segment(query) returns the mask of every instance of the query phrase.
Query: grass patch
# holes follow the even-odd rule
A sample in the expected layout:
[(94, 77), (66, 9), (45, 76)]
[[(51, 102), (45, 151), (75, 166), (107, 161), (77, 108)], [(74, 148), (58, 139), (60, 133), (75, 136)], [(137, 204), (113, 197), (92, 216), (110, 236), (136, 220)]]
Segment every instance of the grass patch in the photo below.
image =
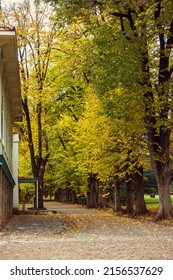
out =
[(146, 203), (158, 203), (159, 201), (159, 197), (157, 196), (153, 197), (155, 198), (151, 197), (149, 196), (151, 195), (145, 195), (144, 198)]
[[(154, 203), (160, 202), (159, 201), (159, 197), (157, 196), (153, 197), (155, 198), (151, 197), (149, 196), (151, 195), (145, 195), (144, 198), (146, 203), (151, 203), (149, 202)], [(173, 204), (173, 195), (171, 195), (171, 200)]]
[(159, 203), (156, 202), (154, 203), (149, 202), (151, 203), (146, 203), (146, 205), (147, 209), (151, 211), (155, 211), (159, 209)]
[[(148, 210), (158, 210), (159, 208), (159, 197), (157, 196), (153, 198), (154, 197), (150, 197), (150, 195), (145, 195), (144, 197), (146, 204)], [(173, 206), (173, 195), (171, 195), (171, 200)]]

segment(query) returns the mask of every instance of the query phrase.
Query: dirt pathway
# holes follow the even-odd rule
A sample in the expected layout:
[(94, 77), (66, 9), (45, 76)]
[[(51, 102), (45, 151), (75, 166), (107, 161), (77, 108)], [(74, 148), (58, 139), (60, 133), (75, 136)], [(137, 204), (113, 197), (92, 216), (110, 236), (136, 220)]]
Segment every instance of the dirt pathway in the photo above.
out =
[(17, 215), (13, 217), (7, 225), (0, 233), (0, 259), (8, 260), (9, 259), (64, 259), (94, 259), (148, 259), (173, 259), (173, 226), (161, 224), (155, 224), (151, 222), (135, 220), (117, 216), (113, 213), (109, 211), (101, 211), (93, 209), (88, 209), (84, 207), (76, 205), (70, 205), (54, 202), (48, 202), (44, 205), (51, 210), (56, 211), (56, 214), (22, 215)]

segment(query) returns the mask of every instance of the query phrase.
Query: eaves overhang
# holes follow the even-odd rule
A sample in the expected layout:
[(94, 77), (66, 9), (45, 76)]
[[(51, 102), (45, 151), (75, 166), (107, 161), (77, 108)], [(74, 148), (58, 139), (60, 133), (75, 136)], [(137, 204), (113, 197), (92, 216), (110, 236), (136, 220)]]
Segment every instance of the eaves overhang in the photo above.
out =
[(20, 80), (19, 67), (18, 58), (16, 32), (14, 28), (13, 29), (6, 27), (0, 27), (0, 64), (3, 69), (3, 78), (5, 81), (5, 91), (8, 96), (12, 117), (14, 122), (17, 122), (22, 121), (22, 104), (21, 93)]

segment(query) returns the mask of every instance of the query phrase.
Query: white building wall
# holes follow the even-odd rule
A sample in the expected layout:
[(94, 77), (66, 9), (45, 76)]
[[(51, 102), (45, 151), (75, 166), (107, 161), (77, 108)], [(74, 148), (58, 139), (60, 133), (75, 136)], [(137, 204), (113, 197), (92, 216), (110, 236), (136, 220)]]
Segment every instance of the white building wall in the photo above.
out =
[(18, 158), (19, 142), (19, 134), (17, 133), (16, 132), (13, 136), (13, 158), (12, 156), (13, 160), (13, 177), (16, 184), (14, 188), (13, 189), (13, 208), (17, 208), (18, 210), (19, 206), (19, 194), (18, 177)]
[[(0, 226), (3, 226), (12, 215), (13, 211), (12, 210), (13, 207), (18, 208), (19, 206), (18, 174), (18, 149), (19, 135), (15, 134), (13, 140), (13, 128), (14, 122), (18, 122), (22, 121), (22, 106), (21, 97), (20, 80), (18, 60), (17, 47), (16, 32), (14, 28), (4, 27), (0, 27), (0, 162), (1, 166), (0, 171)], [(14, 191), (14, 201), (13, 198), (13, 189)], [(14, 186), (16, 182), (16, 186)]]
[(13, 123), (12, 120), (12, 116), (10, 110), (9, 97), (7, 92), (5, 92), (5, 88), (2, 77), (2, 70), (0, 67), (0, 154), (3, 155), (4, 158), (11, 172), (12, 172), (12, 147), (13, 143), (12, 132)]

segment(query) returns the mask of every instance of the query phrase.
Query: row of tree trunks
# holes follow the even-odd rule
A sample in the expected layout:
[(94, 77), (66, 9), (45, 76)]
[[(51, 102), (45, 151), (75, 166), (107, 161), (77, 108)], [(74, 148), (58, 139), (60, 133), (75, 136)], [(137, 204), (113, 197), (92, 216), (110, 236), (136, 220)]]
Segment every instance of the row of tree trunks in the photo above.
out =
[(78, 203), (78, 199), (77, 196), (76, 191), (70, 188), (65, 188), (67, 189), (58, 189), (55, 194), (55, 199), (56, 199), (60, 202), (64, 203), (68, 203), (77, 204)]
[[(144, 198), (144, 192), (143, 175), (142, 168), (140, 168), (133, 176), (133, 180), (130, 180), (130, 178), (126, 178), (128, 179), (126, 183), (126, 200), (125, 202), (126, 206), (125, 213), (129, 214), (133, 214), (139, 215), (144, 214), (148, 212)], [(115, 200), (114, 209), (115, 212), (123, 211), (121, 205), (121, 201), (120, 182), (117, 177), (115, 177), (114, 182), (114, 196)], [(135, 209), (134, 207), (133, 205), (135, 205)]]
[(90, 208), (94, 208), (98, 207), (100, 208), (104, 208), (108, 206), (107, 199), (107, 195), (106, 184), (97, 179), (97, 174), (89, 174), (88, 181), (87, 201), (87, 207)]
[[(131, 178), (127, 178), (126, 187), (126, 201), (125, 199), (126, 208), (124, 212), (128, 214), (138, 215), (147, 213), (148, 212), (144, 198), (144, 189), (143, 176), (143, 172), (142, 168), (139, 168), (134, 174), (132, 180)], [(106, 192), (107, 192), (105, 184), (98, 181), (97, 178), (96, 174), (90, 174), (88, 178), (88, 182), (87, 203), (87, 207), (90, 208), (95, 208), (97, 207), (102, 208), (107, 207), (108, 203), (107, 202)], [(120, 186), (120, 182), (116, 176), (114, 179), (114, 208), (115, 212), (122, 211), (121, 203)], [(98, 189), (98, 194), (97, 194), (96, 189)], [(98, 200), (97, 202), (97, 197), (98, 195)]]

